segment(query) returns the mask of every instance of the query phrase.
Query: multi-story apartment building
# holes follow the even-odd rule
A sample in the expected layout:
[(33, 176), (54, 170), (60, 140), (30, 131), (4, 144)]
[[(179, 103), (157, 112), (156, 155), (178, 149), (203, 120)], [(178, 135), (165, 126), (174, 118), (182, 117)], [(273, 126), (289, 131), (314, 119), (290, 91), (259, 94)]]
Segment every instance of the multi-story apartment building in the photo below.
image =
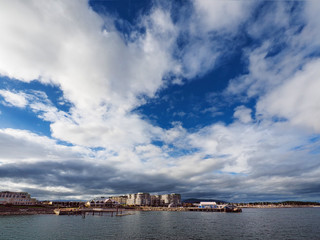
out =
[(127, 194), (127, 205), (136, 205), (136, 198), (137, 194)]
[(163, 201), (161, 199), (161, 195), (151, 195), (151, 206), (155, 206), (155, 207), (159, 206), (163, 206)]
[(165, 206), (174, 205), (176, 206), (181, 205), (181, 196), (180, 194), (172, 193), (173, 194), (168, 194), (160, 195), (160, 200), (161, 204)]
[(151, 198), (149, 193), (145, 193), (139, 192), (141, 193), (132, 194), (128, 194), (127, 205), (134, 205), (145, 206), (149, 206), (151, 203)]
[(127, 204), (128, 196), (124, 195), (122, 196), (114, 196), (108, 197), (111, 199), (117, 202), (122, 205), (126, 205)]
[(173, 193), (171, 194), (170, 195), (170, 204), (179, 205), (181, 205), (181, 195), (179, 194)]
[(35, 198), (31, 198), (30, 194), (29, 194), (26, 192), (16, 192), (2, 191), (4, 192), (0, 192), (0, 204), (4, 204), (23, 205), (35, 205), (37, 204), (37, 200)]
[(134, 194), (128, 194), (127, 203), (127, 205), (131, 205), (150, 206), (167, 206), (171, 205), (172, 206), (176, 206), (181, 205), (181, 195), (179, 194), (171, 193), (173, 194), (155, 195), (151, 195), (148, 193), (138, 193)]
[[(140, 192), (138, 193), (134, 193), (121, 196), (112, 196), (108, 198), (108, 199), (113, 201), (113, 204), (118, 203), (116, 204), (134, 206), (132, 205), (141, 206), (180, 206), (181, 204), (181, 195), (179, 194), (171, 193), (173, 194), (155, 195), (150, 195), (150, 193), (146, 193)], [(100, 205), (104, 205), (105, 203), (106, 198), (102, 197), (98, 198), (96, 198), (88, 202), (87, 203), (86, 205), (96, 206)]]
[(149, 193), (139, 193), (137, 194), (136, 205), (145, 206), (149, 206), (151, 202), (151, 198)]

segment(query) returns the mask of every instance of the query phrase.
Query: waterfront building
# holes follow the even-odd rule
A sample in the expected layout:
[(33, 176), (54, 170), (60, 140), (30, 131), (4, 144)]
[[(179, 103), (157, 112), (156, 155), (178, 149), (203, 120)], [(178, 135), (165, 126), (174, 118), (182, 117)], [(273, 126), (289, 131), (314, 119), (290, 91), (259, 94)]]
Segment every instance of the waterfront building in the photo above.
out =
[(171, 195), (170, 193), (170, 204), (173, 204), (179, 206), (177, 205), (181, 205), (181, 194), (172, 193)]
[(217, 203), (215, 202), (199, 202), (201, 203), (197, 206), (200, 208), (217, 208)]
[(85, 206), (90, 207), (98, 207), (102, 208), (107, 207), (114, 207), (119, 206), (119, 203), (109, 198), (103, 197), (98, 197), (88, 201), (85, 205)]
[[(83, 207), (85, 204), (85, 202), (79, 201), (53, 201), (46, 205), (49, 205), (57, 207)], [(44, 204), (43, 201), (42, 204)]]
[(176, 206), (180, 206), (181, 204), (181, 195), (176, 193), (159, 195), (151, 195), (148, 193), (136, 193), (134, 194), (128, 194), (127, 197), (127, 205), (149, 206)]
[(137, 194), (136, 205), (145, 206), (150, 206), (151, 201), (151, 197), (149, 193), (141, 193), (141, 192)]
[(35, 198), (31, 198), (30, 194), (29, 194), (26, 192), (18, 192), (2, 191), (4, 192), (0, 192), (0, 204), (4, 204), (23, 205), (35, 205), (37, 204), (37, 200)]
[(162, 194), (164, 195), (160, 195), (160, 198), (163, 205), (168, 205), (170, 202), (170, 194)]
[(162, 200), (161, 199), (161, 195), (151, 195), (151, 206), (157, 207), (159, 206), (163, 206)]
[(219, 205), (215, 202), (200, 202), (200, 205), (199, 203), (198, 208), (209, 208), (213, 209), (211, 208), (220, 209), (225, 208), (225, 207), (230, 205), (226, 204), (221, 204)]
[(115, 201), (119, 203), (121, 205), (125, 205), (127, 204), (128, 196), (124, 195), (122, 196), (113, 196), (109, 197), (110, 199)]
[(138, 192), (140, 193), (132, 194), (128, 194), (127, 197), (127, 205), (131, 205), (146, 206), (150, 206), (151, 202), (151, 198), (150, 193), (146, 193)]
[[(103, 197), (97, 198), (94, 199), (86, 203), (86, 206), (95, 206), (97, 207), (102, 206), (106, 206), (107, 202), (106, 201), (107, 199), (111, 200), (112, 202), (120, 205), (139, 206), (153, 206), (157, 207), (159, 206), (174, 207), (181, 206), (181, 195), (175, 193), (159, 195), (152, 195), (149, 193), (144, 192), (140, 192), (138, 193), (133, 193), (125, 195), (119, 196), (112, 196), (108, 198)], [(108, 202), (111, 203), (110, 201)]]
[(127, 194), (127, 205), (137, 205), (135, 204), (136, 202), (136, 195), (138, 194)]
[(160, 201), (163, 206), (169, 206), (169, 205), (173, 206), (177, 206), (181, 205), (181, 196), (180, 194), (172, 193), (173, 194), (168, 194), (160, 195), (161, 197)]

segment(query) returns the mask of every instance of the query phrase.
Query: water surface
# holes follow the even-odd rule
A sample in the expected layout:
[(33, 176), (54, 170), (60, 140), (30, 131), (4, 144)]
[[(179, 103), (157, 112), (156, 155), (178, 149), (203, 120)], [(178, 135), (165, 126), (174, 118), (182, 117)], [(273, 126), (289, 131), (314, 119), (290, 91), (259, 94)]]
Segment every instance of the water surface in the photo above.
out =
[(320, 239), (320, 208), (296, 208), (282, 209), (243, 209), (242, 213), (183, 212), (135, 212), (131, 215), (119, 217), (111, 217), (110, 215), (100, 216), (87, 216), (84, 218), (77, 216), (37, 215), (29, 216), (0, 216), (0, 239), (6, 240), (13, 239), (85, 239), (274, 239)]

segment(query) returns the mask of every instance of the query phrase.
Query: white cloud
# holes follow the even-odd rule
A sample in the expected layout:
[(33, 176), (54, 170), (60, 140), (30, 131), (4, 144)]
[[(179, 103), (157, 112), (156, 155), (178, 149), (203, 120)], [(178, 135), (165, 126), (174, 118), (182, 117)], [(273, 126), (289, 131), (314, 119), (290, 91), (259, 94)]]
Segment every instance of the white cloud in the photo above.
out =
[(233, 116), (243, 123), (250, 123), (252, 120), (251, 114), (252, 110), (242, 105), (243, 106), (239, 106), (235, 108), (235, 111)]
[[(22, 170), (28, 186), (42, 191), (63, 192), (72, 196), (81, 196), (85, 190), (113, 192), (125, 191), (142, 186), (160, 191), (169, 186), (187, 191), (204, 191), (208, 189), (233, 193), (236, 187), (241, 186), (241, 191), (255, 194), (274, 191), (271, 185), (281, 190), (293, 183), (304, 184), (311, 179), (318, 181), (319, 165), (317, 159), (318, 155), (309, 153), (320, 148), (318, 143), (310, 143), (310, 136), (300, 129), (296, 129), (293, 125), (305, 125), (319, 132), (319, 97), (316, 91), (319, 87), (318, 77), (320, 66), (318, 61), (304, 60), (317, 45), (308, 38), (308, 34), (313, 34), (312, 27), (317, 27), (316, 12), (311, 5), (316, 3), (309, 1), (305, 10), (313, 17), (306, 17), (307, 26), (294, 37), (289, 26), (283, 34), (289, 47), (272, 56), (267, 56), (275, 42), (267, 38), (261, 46), (244, 50), (249, 61), (248, 74), (233, 80), (228, 87), (229, 92), (238, 96), (245, 92), (247, 97), (258, 97), (257, 112), (261, 118), (258, 123), (252, 121), (251, 109), (241, 106), (234, 109), (234, 122), (230, 124), (214, 123), (203, 128), (188, 131), (181, 123), (174, 123), (171, 129), (163, 129), (153, 125), (131, 110), (145, 102), (145, 96), (153, 98), (158, 90), (165, 87), (169, 78), (165, 80), (166, 74), (178, 75), (170, 81), (178, 86), (182, 85), (185, 77), (191, 79), (213, 69), (221, 53), (228, 54), (229, 50), (221, 39), (230, 39), (237, 33), (239, 26), (249, 18), (248, 12), (255, 4), (251, 1), (196, 1), (192, 4), (195, 8), (187, 22), (180, 21), (174, 22), (166, 9), (155, 6), (148, 15), (142, 16), (138, 27), (146, 28), (144, 34), (134, 29), (126, 40), (116, 29), (110, 17), (103, 18), (90, 9), (87, 1), (5, 1), (0, 8), (0, 26), (3, 35), (0, 39), (0, 74), (26, 82), (36, 79), (45, 84), (54, 84), (62, 90), (64, 101), (70, 102), (72, 107), (68, 113), (58, 110), (43, 92), (18, 92), (1, 89), (0, 93), (7, 105), (30, 109), (42, 119), (49, 122), (53, 139), (22, 130), (12, 129), (0, 129), (1, 148), (0, 173), (6, 173), (6, 181), (2, 186), (14, 185), (16, 175)], [(185, 48), (178, 52), (174, 52), (179, 34), (186, 34), (188, 38)], [(285, 28), (289, 18), (280, 18), (286, 9), (278, 8), (274, 22)], [(260, 36), (259, 22), (251, 27), (251, 36)], [(285, 117), (291, 122), (271, 122), (273, 116)], [(74, 144), (69, 147), (58, 144), (58, 139)], [(69, 191), (77, 179), (80, 190)], [(204, 111), (220, 114), (214, 106)], [(20, 163), (31, 164), (28, 170), (21, 167)], [(302, 167), (301, 159), (309, 159)], [(91, 150), (92, 147), (102, 147), (102, 150)], [(311, 44), (303, 52), (306, 42)], [(299, 67), (309, 62), (297, 73)], [(40, 172), (42, 178), (36, 177)]]
[[(287, 119), (293, 124), (306, 127), (316, 132), (319, 132), (319, 126), (315, 119), (319, 116), (318, 95), (315, 89), (319, 87), (319, 80), (317, 76), (318, 57), (313, 55), (319, 49), (320, 43), (317, 39), (320, 33), (317, 26), (319, 22), (316, 13), (320, 5), (318, 1), (307, 1), (297, 7), (295, 11), (292, 11), (292, 6), (296, 3), (275, 2), (277, 3), (266, 4), (267, 8), (262, 11), (262, 16), (256, 21), (249, 24), (248, 31), (255, 38), (264, 40), (261, 45), (252, 49), (243, 50), (248, 58), (248, 73), (230, 81), (226, 93), (236, 97), (243, 96), (242, 101), (247, 101), (247, 98), (258, 98), (257, 105), (257, 114), (261, 117), (265, 117), (270, 118), (275, 117)], [(268, 7), (274, 7), (276, 11), (268, 11)], [(268, 34), (271, 30), (272, 34)]]
[(60, 1), (52, 2), (44, 1), (24, 2), (19, 0), (2, 3), (0, 24), (5, 37), (0, 40), (0, 73), (7, 76), (28, 82), (37, 79), (44, 83), (51, 82), (61, 87), (65, 97), (79, 108), (85, 110), (103, 103), (112, 104), (127, 109), (139, 103), (136, 97), (142, 94), (152, 96), (163, 83), (162, 78), (165, 73), (174, 69), (175, 64), (168, 53), (174, 34), (174, 27), (168, 14), (160, 10), (155, 10), (143, 24), (146, 24), (146, 34), (141, 36), (133, 42), (125, 43), (119, 34), (108, 21), (109, 29), (107, 34), (102, 30), (104, 22), (102, 18), (89, 8), (86, 1)]
[(222, 1), (200, 0), (195, 0), (193, 3), (195, 8), (196, 16), (202, 27), (202, 30), (209, 32), (210, 31), (216, 31), (220, 30), (225, 31), (235, 31), (239, 24), (243, 23), (247, 19), (250, 14), (251, 8), (255, 1)]
[(36, 134), (29, 131), (16, 129), (0, 129), (1, 155), (0, 160), (1, 164), (8, 163), (13, 163), (20, 164), (23, 162), (27, 162), (31, 163), (43, 161), (50, 161), (59, 162), (64, 161), (70, 159), (81, 159), (80, 155), (84, 157), (89, 155), (89, 151), (84, 148), (76, 147), (67, 147), (62, 145), (58, 145), (56, 141), (44, 136), (40, 136)]
[[(46, 121), (52, 122), (51, 126), (52, 136), (76, 144), (91, 146), (101, 146), (109, 148), (124, 146), (131, 148), (136, 144), (148, 144), (153, 137), (149, 133), (159, 131), (130, 111), (144, 102), (142, 96), (152, 97), (160, 87), (164, 85), (163, 76), (168, 72), (179, 72), (179, 67), (171, 57), (171, 48), (175, 41), (176, 30), (168, 12), (156, 7), (149, 15), (143, 17), (140, 24), (146, 29), (145, 34), (131, 33), (137, 37), (132, 40), (126, 42), (115, 29), (110, 18), (105, 20), (89, 8), (86, 1), (57, 1), (53, 2), (43, 1), (24, 2), (20, 1), (11, 1), (3, 3), (0, 12), (0, 26), (5, 37), (0, 39), (0, 73), (7, 76), (28, 82), (37, 79), (43, 83), (52, 83), (60, 87), (63, 92), (65, 99), (72, 103), (72, 107), (68, 116), (58, 110), (50, 103), (40, 99), (33, 99), (30, 108)], [(20, 97), (6, 91), (6, 99), (17, 106), (24, 107), (27, 103)], [(107, 23), (108, 30), (102, 30), (104, 23)]]
[(320, 60), (316, 60), (309, 63), (300, 71), (295, 74), (292, 78), (287, 80), (285, 83), (272, 91), (258, 102), (257, 109), (258, 114), (266, 115), (265, 117), (275, 116), (287, 119), (293, 124), (310, 128), (315, 132), (320, 133), (320, 124), (318, 120), (320, 119), (320, 95), (318, 89), (320, 89)]
[(20, 92), (13, 92), (6, 90), (0, 90), (0, 94), (4, 99), (4, 104), (11, 106), (19, 107), (20, 108), (24, 108), (28, 103), (27, 99), (26, 98), (24, 93)]
[(255, 3), (254, 1), (222, 1), (196, 0), (191, 3), (193, 7), (186, 12), (184, 12), (188, 17), (182, 18), (177, 24), (180, 30), (180, 36), (186, 42), (180, 54), (181, 55), (182, 71), (181, 73), (184, 78), (191, 79), (202, 76), (209, 71), (215, 68), (215, 66), (219, 64), (219, 59), (225, 57), (232, 49), (238, 47), (235, 45), (228, 45), (228, 43), (237, 33), (241, 24), (250, 18), (250, 12), (254, 9)]

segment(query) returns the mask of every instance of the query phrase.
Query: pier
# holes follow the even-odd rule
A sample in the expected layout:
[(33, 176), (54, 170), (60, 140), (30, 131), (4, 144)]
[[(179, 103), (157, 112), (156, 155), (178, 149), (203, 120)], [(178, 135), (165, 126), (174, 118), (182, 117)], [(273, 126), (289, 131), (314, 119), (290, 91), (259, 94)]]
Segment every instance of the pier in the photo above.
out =
[(85, 208), (81, 209), (75, 208), (57, 208), (59, 209), (54, 209), (54, 213), (57, 215), (80, 215), (84, 218), (85, 216), (89, 214), (94, 216), (95, 215), (101, 216), (106, 215), (108, 215), (112, 217), (115, 216), (123, 216), (128, 214), (123, 214), (123, 212), (124, 210), (120, 208), (111, 208), (107, 209), (103, 208)]
[(194, 207), (191, 207), (187, 208), (187, 211), (191, 211), (204, 212), (234, 212), (232, 213), (242, 212), (242, 209), (237, 207), (231, 207), (215, 208), (202, 208)]

